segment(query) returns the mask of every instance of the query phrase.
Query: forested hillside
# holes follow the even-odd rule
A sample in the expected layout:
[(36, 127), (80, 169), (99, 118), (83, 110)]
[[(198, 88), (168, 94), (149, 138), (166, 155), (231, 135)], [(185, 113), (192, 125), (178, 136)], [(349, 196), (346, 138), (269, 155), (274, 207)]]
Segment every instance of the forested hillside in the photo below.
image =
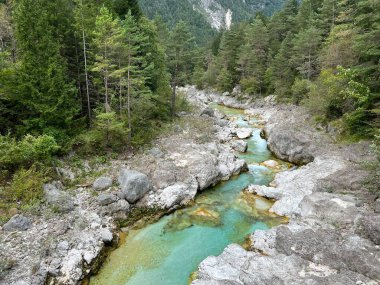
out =
[(201, 0), (139, 0), (142, 10), (149, 18), (154, 19), (158, 14), (166, 22), (169, 27), (173, 27), (178, 22), (182, 20), (188, 24), (192, 33), (198, 43), (205, 44), (212, 36), (216, 34), (216, 30), (225, 29), (225, 18), (228, 10), (232, 11), (232, 22), (236, 23), (247, 20), (253, 17), (256, 12), (262, 12), (268, 16), (280, 8), (286, 0), (277, 0), (273, 1), (265, 0), (249, 0), (245, 1), (225, 0), (213, 0), (209, 1)]
[[(31, 201), (38, 198), (42, 191), (29, 191), (30, 188), (39, 189), (55, 162), (54, 157), (72, 152), (82, 155), (115, 155), (139, 147), (155, 138), (165, 125), (173, 120), (180, 108), (186, 108), (186, 102), (177, 99), (176, 87), (194, 83), (200, 88), (214, 88), (222, 92), (230, 91), (239, 86), (243, 94), (258, 98), (274, 94), (279, 102), (306, 105), (322, 126), (334, 130), (341, 138), (374, 138), (380, 126), (380, 77), (380, 5), (379, 1), (323, 0), (286, 1), (282, 9), (269, 16), (283, 1), (217, 1), (221, 8), (232, 10), (236, 20), (230, 30), (221, 30), (209, 44), (207, 40), (214, 32), (202, 13), (195, 13), (189, 3), (200, 6), (202, 2), (172, 1), (141, 1), (141, 10), (136, 0), (9, 0), (0, 2), (0, 196), (3, 201)], [(142, 11), (147, 12), (155, 20), (149, 20)], [(259, 8), (267, 13), (252, 13)], [(19, 181), (33, 181), (21, 185)]]
[(183, 74), (190, 74), (194, 64), (188, 59), (195, 51), (195, 44), (186, 24), (181, 22), (170, 32), (161, 21), (153, 22), (144, 17), (136, 1), (112, 0), (99, 1), (85, 0), (20, 0), (0, 2), (0, 182), (0, 197), (4, 204), (0, 203), (0, 218), (2, 205), (18, 201), (31, 202), (40, 198), (43, 183), (55, 164), (53, 157), (73, 151), (81, 155), (113, 155), (139, 147), (153, 138), (160, 132), (164, 124), (170, 122), (174, 116), (176, 107), (186, 106), (172, 97), (171, 85), (184, 81)]
[(226, 31), (215, 43), (220, 45), (211, 52), (207, 53), (200, 65), (196, 68), (195, 79), (199, 87), (214, 87), (222, 91), (231, 91), (236, 85), (240, 85), (243, 92), (256, 96), (276, 95), (279, 101), (306, 105), (321, 123), (335, 129), (343, 135), (362, 137), (372, 137), (380, 126), (380, 103), (379, 99), (380, 85), (380, 70), (379, 66), (380, 50), (380, 2), (368, 0), (357, 1), (343, 0), (321, 0), (317, 1), (305, 0), (300, 4), (295, 0), (289, 0), (281, 11), (276, 12), (272, 17), (265, 17), (262, 13), (249, 22), (234, 25), (230, 31)]

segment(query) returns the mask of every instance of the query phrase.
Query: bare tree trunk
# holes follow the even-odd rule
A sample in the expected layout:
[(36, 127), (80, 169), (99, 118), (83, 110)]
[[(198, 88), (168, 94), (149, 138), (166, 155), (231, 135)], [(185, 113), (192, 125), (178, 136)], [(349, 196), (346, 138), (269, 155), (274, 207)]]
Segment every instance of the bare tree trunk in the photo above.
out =
[[(108, 88), (108, 70), (106, 67), (105, 72), (104, 78), (105, 88), (105, 99), (106, 113), (107, 111), (108, 106), (109, 108)], [(104, 59), (107, 59), (107, 47), (105, 43), (104, 48)]]
[(132, 135), (132, 131), (131, 112), (131, 76), (130, 72), (131, 62), (131, 53), (129, 50), (128, 59), (128, 63), (127, 82), (127, 107), (128, 125), (129, 130), (128, 133), (128, 141), (129, 145), (131, 143)]
[(309, 50), (308, 63), (308, 80), (310, 80), (311, 76), (311, 54)]
[[(177, 60), (176, 64), (175, 69), (173, 81), (173, 87), (172, 85), (173, 90), (171, 99), (172, 119), (173, 122), (175, 118), (175, 112), (176, 94), (176, 89), (178, 82), (177, 83), (178, 79), (177, 77), (178, 71), (178, 60)], [(178, 52), (177, 54), (177, 59), (178, 59)]]
[(89, 126), (91, 126), (91, 106), (90, 102), (89, 83), (88, 74), (87, 61), (87, 57), (86, 42), (85, 33), (83, 25), (82, 26), (82, 35), (83, 47), (84, 65), (85, 75), (86, 89), (87, 107), (87, 113)]

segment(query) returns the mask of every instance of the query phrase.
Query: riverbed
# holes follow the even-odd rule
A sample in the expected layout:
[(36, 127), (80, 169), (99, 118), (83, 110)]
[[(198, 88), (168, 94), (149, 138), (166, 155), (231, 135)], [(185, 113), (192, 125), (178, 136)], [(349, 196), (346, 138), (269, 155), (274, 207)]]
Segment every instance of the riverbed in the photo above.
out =
[(211, 255), (219, 255), (228, 244), (235, 243), (244, 244), (247, 235), (259, 229), (267, 229), (286, 222), (284, 218), (272, 214), (268, 211), (274, 202), (242, 191), (251, 184), (262, 185), (268, 185), (273, 179), (276, 172), (287, 169), (289, 165), (278, 160), (279, 166), (276, 170), (260, 165), (264, 161), (274, 159), (269, 151), (265, 140), (260, 137), (260, 129), (255, 127), (254, 120), (249, 122), (245, 121), (243, 111), (224, 107), (215, 107), (223, 112), (240, 127), (253, 127), (253, 136), (248, 139), (248, 152), (243, 154), (238, 154), (239, 158), (245, 159), (250, 170), (205, 191), (197, 196), (193, 205), (175, 212), (162, 218), (157, 222), (140, 229), (129, 231), (120, 247), (111, 253), (99, 273), (91, 279), (90, 285), (186, 285), (202, 260)]

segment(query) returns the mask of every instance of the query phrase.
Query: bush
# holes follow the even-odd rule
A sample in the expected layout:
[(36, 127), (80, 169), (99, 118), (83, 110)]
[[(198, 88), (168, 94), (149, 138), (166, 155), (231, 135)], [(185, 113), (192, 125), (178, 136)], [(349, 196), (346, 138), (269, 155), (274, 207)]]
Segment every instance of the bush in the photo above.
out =
[(254, 77), (251, 77), (247, 78), (243, 78), (240, 80), (240, 84), (242, 88), (242, 92), (243, 90), (244, 92), (252, 95), (257, 94), (260, 90), (260, 84), (256, 78)]
[(304, 98), (306, 98), (310, 91), (311, 87), (311, 83), (309, 80), (303, 79), (299, 79), (297, 78), (294, 83), (291, 89), (292, 93), (292, 100), (294, 104), (299, 105)]
[(8, 135), (4, 136), (0, 135), (0, 170), (4, 170), (13, 171), (21, 167), (25, 168), (29, 168), (33, 164), (37, 162), (44, 162), (50, 160), (55, 153), (60, 149), (54, 138), (50, 136), (44, 135), (38, 137), (34, 137), (30, 135), (25, 136), (22, 140), (18, 141), (14, 138), (12, 138)]
[(12, 200), (21, 201), (28, 204), (32, 204), (39, 201), (43, 198), (43, 185), (46, 181), (45, 175), (42, 171), (37, 169), (36, 165), (34, 165), (27, 170), (22, 168), (15, 173), (12, 180), (10, 191), (9, 195)]
[(103, 152), (108, 149), (117, 150), (126, 145), (128, 136), (128, 129), (123, 119), (114, 112), (102, 112), (98, 111), (95, 119), (93, 128), (90, 130), (83, 133), (77, 137), (74, 143), (74, 146), (78, 147), (80, 152), (88, 154)]

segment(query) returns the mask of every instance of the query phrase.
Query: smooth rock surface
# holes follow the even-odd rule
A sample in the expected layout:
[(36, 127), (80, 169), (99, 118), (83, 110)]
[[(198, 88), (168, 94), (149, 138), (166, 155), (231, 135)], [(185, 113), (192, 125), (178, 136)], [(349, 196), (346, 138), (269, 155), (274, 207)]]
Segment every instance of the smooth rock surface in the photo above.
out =
[(119, 182), (121, 190), (124, 194), (127, 201), (131, 203), (134, 203), (141, 199), (146, 193), (152, 189), (152, 185), (148, 177), (143, 173), (134, 170), (122, 169), (119, 176)]
[(93, 189), (96, 191), (100, 191), (105, 190), (111, 187), (113, 182), (111, 177), (104, 176), (96, 179), (93, 184)]
[(246, 139), (252, 136), (252, 129), (250, 128), (239, 128), (236, 130), (236, 134), (239, 139)]

